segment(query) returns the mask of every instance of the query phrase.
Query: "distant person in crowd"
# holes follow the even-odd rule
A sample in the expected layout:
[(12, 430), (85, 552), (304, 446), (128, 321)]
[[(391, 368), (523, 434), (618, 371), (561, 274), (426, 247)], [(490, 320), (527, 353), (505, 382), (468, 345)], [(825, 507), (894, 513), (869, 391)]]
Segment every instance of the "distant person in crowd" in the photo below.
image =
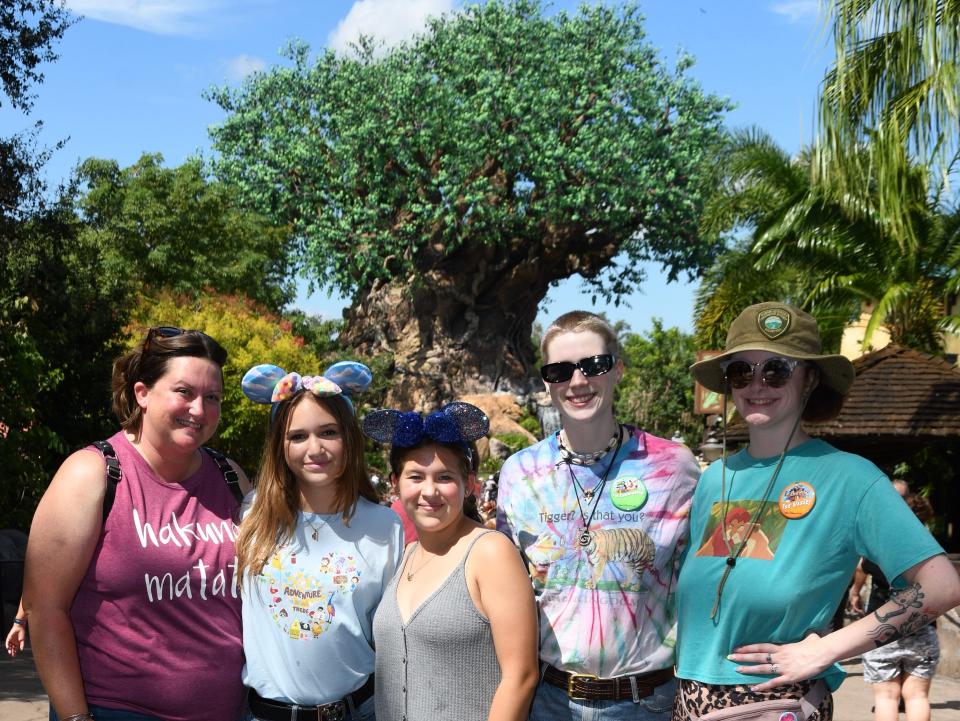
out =
[(532, 589), (517, 550), (503, 535), (481, 527), (472, 491), (476, 481), (476, 451), (473, 442), (487, 434), (489, 423), (482, 409), (457, 401), (423, 418), (418, 413), (383, 409), (368, 413), (362, 428), (370, 438), (390, 445), (391, 479), (404, 510), (417, 529), (418, 541), (408, 547), (399, 571), (390, 584), (375, 616), (377, 720), (400, 721), (407, 719), (456, 719), (460, 721), (521, 721), (526, 719), (537, 678), (537, 617)]
[(36, 665), (52, 706), (51, 718), (64, 721), (96, 718), (100, 721), (237, 721), (243, 708), (240, 599), (235, 588), (235, 528), (240, 494), (250, 486), (238, 468), (222, 456), (202, 448), (215, 433), (220, 419), (226, 351), (211, 337), (199, 331), (163, 326), (151, 328), (135, 348), (114, 362), (112, 383), (113, 409), (122, 427), (103, 447), (90, 446), (72, 454), (60, 467), (38, 505), (28, 540), (23, 603), (29, 620)]
[[(807, 434), (800, 421), (821, 421), (836, 418), (855, 377), (852, 363), (842, 356), (823, 353), (816, 319), (789, 304), (770, 302), (747, 307), (730, 326), (724, 352), (691, 367), (701, 385), (732, 399), (749, 432), (747, 448), (715, 462), (705, 472), (696, 490), (691, 511), (691, 551), (685, 559), (677, 588), (678, 624), (676, 721), (711, 718), (715, 712), (735, 713), (766, 712), (808, 721), (827, 721), (832, 718), (832, 696), (845, 675), (837, 662), (916, 631), (944, 611), (960, 603), (960, 581), (943, 551), (896, 493), (882, 471), (864, 458), (839, 451)], [(875, 613), (832, 633), (825, 631), (861, 555), (875, 559), (899, 588)], [(745, 508), (752, 516), (740, 534), (721, 533), (722, 547), (703, 544), (728, 522), (730, 508)], [(761, 530), (770, 555), (747, 554), (752, 537)]]
[(625, 370), (615, 332), (604, 319), (590, 312), (576, 311), (559, 316), (543, 334), (541, 377), (561, 420), (561, 429), (507, 459), (500, 471), (496, 525), (516, 543), (527, 565), (539, 603), (542, 680), (537, 689), (531, 715), (532, 721), (637, 719), (645, 721), (664, 719), (671, 711), (674, 694), (675, 609), (672, 602), (680, 558), (688, 542), (688, 509), (700, 469), (686, 446), (653, 436), (635, 426), (620, 423), (613, 412), (614, 394)]
[[(929, 721), (931, 717), (929, 690), (940, 655), (935, 623), (931, 623), (911, 634), (898, 639), (882, 647), (870, 650), (863, 654), (864, 681), (873, 685), (875, 721), (896, 721), (899, 715), (899, 707), (902, 702), (908, 721)], [(891, 592), (889, 583), (878, 566), (867, 559), (862, 559), (861, 568), (850, 591), (851, 606), (855, 611), (864, 612), (860, 600), (860, 592), (867, 574), (872, 578), (871, 591), (864, 611), (870, 615), (888, 601)], [(903, 483), (906, 503), (922, 523), (926, 524), (933, 519), (933, 510), (927, 498), (910, 493)]]
[(496, 500), (498, 492), (499, 478), (499, 472), (496, 472), (483, 481), (480, 498), (479, 514), (484, 527), (494, 529), (496, 528)]
[(16, 657), (19, 652), (24, 650), (27, 633), (27, 623), (22, 600), (19, 604), (17, 612), (5, 641), (7, 651), (9, 656)]
[(238, 543), (238, 576), (242, 583), (244, 649), (247, 657), (241, 678), (248, 689), (249, 718), (270, 721), (310, 719), (374, 720), (374, 679), (373, 616), (404, 549), (400, 519), (381, 504), (366, 469), (362, 434), (349, 396), (367, 388), (372, 377), (369, 369), (358, 362), (338, 362), (318, 376), (302, 376), (268, 364), (255, 366), (242, 378), (243, 393), (253, 401), (272, 405), (270, 425), (254, 494), (246, 500)]
[[(868, 577), (873, 576), (871, 586), (869, 605), (871, 613), (889, 600), (890, 584), (877, 565), (866, 559), (861, 559), (856, 569), (847, 595), (846, 604), (850, 611), (858, 617), (864, 615), (865, 610), (862, 598), (862, 590)], [(910, 492), (908, 483), (900, 479), (894, 479), (890, 483), (900, 497), (906, 499)], [(864, 566), (869, 567), (870, 571), (865, 571)], [(922, 522), (926, 523), (926, 519), (921, 518)], [(874, 576), (872, 571), (878, 571)]]
[(401, 521), (403, 529), (404, 540), (404, 544), (408, 545), (416, 541), (418, 537), (416, 527), (404, 509), (401, 499), (397, 498), (391, 502), (389, 508), (397, 514)]

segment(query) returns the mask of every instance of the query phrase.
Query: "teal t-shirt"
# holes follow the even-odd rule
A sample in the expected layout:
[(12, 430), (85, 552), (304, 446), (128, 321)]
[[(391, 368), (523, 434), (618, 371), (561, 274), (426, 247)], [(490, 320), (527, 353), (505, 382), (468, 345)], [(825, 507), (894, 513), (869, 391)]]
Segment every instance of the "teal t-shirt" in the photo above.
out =
[[(888, 578), (894, 579), (919, 562), (944, 552), (897, 493), (881, 470), (862, 457), (839, 451), (821, 440), (810, 440), (789, 451), (770, 494), (768, 503), (724, 587), (716, 618), (710, 618), (728, 554), (727, 539), (735, 550), (760, 504), (779, 457), (756, 459), (743, 450), (727, 459), (726, 502), (721, 497), (721, 469), (719, 461), (707, 468), (695, 492), (691, 508), (690, 543), (679, 578), (676, 596), (678, 611), (677, 677), (713, 684), (729, 685), (758, 683), (771, 677), (740, 674), (734, 669), (739, 665), (725, 658), (738, 645), (767, 642), (780, 644), (799, 641), (810, 631), (825, 632), (862, 555), (878, 564)], [(843, 681), (844, 671), (837, 664), (820, 674), (833, 690)]]

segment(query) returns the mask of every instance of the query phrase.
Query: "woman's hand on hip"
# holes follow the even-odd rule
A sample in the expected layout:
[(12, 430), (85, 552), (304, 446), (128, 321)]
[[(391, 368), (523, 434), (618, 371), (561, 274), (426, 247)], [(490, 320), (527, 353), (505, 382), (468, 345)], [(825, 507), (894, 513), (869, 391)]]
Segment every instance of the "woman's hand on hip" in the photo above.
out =
[(743, 674), (771, 676), (770, 680), (753, 686), (752, 690), (759, 692), (770, 690), (783, 685), (800, 682), (814, 677), (828, 667), (833, 662), (825, 652), (823, 641), (817, 634), (810, 634), (800, 642), (781, 645), (769, 643), (752, 644), (738, 647), (728, 656), (729, 660), (747, 665), (738, 666), (736, 670)]

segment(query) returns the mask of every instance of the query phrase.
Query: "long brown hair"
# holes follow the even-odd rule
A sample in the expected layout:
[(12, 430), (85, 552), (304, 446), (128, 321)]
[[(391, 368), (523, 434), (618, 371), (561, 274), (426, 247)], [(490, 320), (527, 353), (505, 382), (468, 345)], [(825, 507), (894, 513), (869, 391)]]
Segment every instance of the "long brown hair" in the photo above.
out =
[[(114, 361), (111, 381), (112, 409), (122, 428), (131, 433), (139, 440), (143, 418), (142, 410), (136, 400), (134, 389), (135, 383), (142, 382), (150, 389), (164, 375), (171, 360), (182, 356), (203, 358), (215, 363), (221, 370), (221, 386), (222, 382), (222, 369), (227, 360), (227, 351), (209, 335), (196, 330), (187, 330), (172, 336), (159, 335), (157, 328), (151, 328), (144, 337), (132, 350)], [(165, 326), (159, 329), (175, 332), (179, 329)]]
[(301, 402), (314, 402), (327, 411), (335, 418), (343, 439), (344, 449), (344, 468), (336, 483), (335, 501), (336, 511), (342, 513), (344, 523), (348, 525), (360, 497), (376, 503), (379, 499), (369, 477), (364, 457), (364, 440), (352, 408), (342, 396), (316, 396), (308, 390), (301, 390), (289, 399), (278, 404), (268, 430), (260, 468), (255, 484), (256, 497), (241, 523), (237, 544), (237, 579), (242, 579), (246, 570), (257, 575), (276, 548), (292, 540), (300, 507), (300, 497), (297, 480), (285, 461), (285, 439), (293, 411)]

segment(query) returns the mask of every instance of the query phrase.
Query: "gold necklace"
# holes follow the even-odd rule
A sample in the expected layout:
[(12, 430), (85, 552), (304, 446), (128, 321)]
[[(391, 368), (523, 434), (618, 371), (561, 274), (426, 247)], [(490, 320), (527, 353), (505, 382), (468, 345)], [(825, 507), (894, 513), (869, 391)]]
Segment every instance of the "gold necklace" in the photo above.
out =
[[(416, 573), (423, 569), (424, 567), (437, 558), (437, 555), (433, 555), (418, 568), (415, 570), (408, 570), (406, 573), (407, 582), (411, 582), (414, 575)], [(420, 550), (422, 556), (423, 554), (422, 546), (418, 546), (418, 550)], [(411, 554), (410, 562), (412, 568), (413, 554)]]
[(309, 521), (306, 521), (307, 525), (313, 530), (311, 536), (314, 541), (319, 541), (319, 531), (326, 523), (326, 519), (321, 519), (319, 527), (315, 525)]

